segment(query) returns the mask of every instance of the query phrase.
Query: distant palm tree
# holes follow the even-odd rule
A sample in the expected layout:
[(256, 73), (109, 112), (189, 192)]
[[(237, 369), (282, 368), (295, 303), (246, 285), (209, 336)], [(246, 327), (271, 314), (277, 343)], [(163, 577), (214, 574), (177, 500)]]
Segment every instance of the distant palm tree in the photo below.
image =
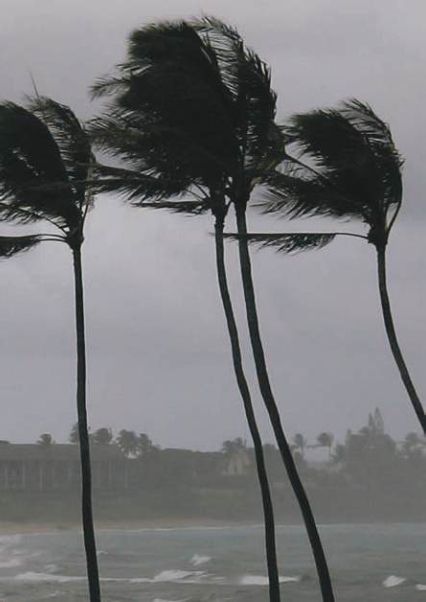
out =
[[(10, 102), (0, 104), (0, 219), (23, 224), (42, 221), (55, 227), (60, 232), (20, 238), (24, 247), (26, 238), (30, 247), (44, 240), (64, 242), (72, 251), (74, 267), (76, 325), (77, 345), (77, 406), (82, 476), (82, 513), (90, 596), (90, 602), (100, 602), (100, 591), (92, 510), (90, 456), (86, 404), (86, 363), (81, 249), (85, 219), (92, 201), (91, 188), (86, 184), (93, 159), (89, 139), (83, 127), (69, 108), (46, 97), (36, 97), (26, 108)], [(21, 243), (17, 240), (18, 248)]]
[[(282, 158), (282, 135), (274, 123), (276, 97), (271, 88), (269, 69), (256, 54), (247, 48), (236, 30), (213, 18), (205, 18), (189, 23), (184, 22), (152, 25), (136, 31), (131, 35), (127, 62), (121, 65), (117, 76), (99, 81), (95, 87), (95, 94), (114, 96), (106, 113), (94, 122), (93, 135), (102, 149), (131, 166), (133, 170), (109, 169), (116, 189), (125, 193), (136, 203), (155, 195), (159, 199), (190, 192), (199, 198), (198, 202), (174, 203), (176, 210), (197, 212), (210, 209), (215, 218), (216, 261), (220, 291), (232, 347), (234, 368), (256, 452), (258, 473), (262, 491), (266, 528), (271, 542), (267, 548), (273, 559), (268, 563), (271, 600), (279, 600), (278, 574), (272, 550), (272, 510), (265, 472), (262, 446), (242, 365), (238, 336), (227, 284), (223, 246), (224, 220), (231, 203), (235, 208), (239, 232), (246, 234), (246, 209), (253, 188)], [(271, 420), (282, 458), (303, 514), (315, 558), (324, 600), (332, 602), (334, 598), (327, 563), (311, 509), (282, 426), (277, 406), (271, 390), (260, 335), (247, 241), (240, 239), (240, 261), (251, 341), (261, 392)], [(173, 208), (173, 203), (162, 202), (156, 206)], [(102, 168), (101, 173), (108, 174), (108, 168)]]
[(379, 118), (370, 106), (357, 100), (343, 103), (339, 109), (324, 109), (294, 116), (285, 129), (287, 143), (295, 145), (300, 152), (297, 158), (287, 155), (287, 169), (268, 176), (267, 183), (270, 193), (261, 206), (266, 213), (281, 213), (288, 216), (319, 215), (357, 219), (366, 224), (368, 231), (366, 235), (344, 232), (251, 234), (243, 239), (274, 247), (287, 253), (303, 249), (323, 247), (337, 236), (351, 236), (365, 240), (374, 246), (376, 251), (379, 291), (385, 328), (392, 353), (403, 383), (424, 433), (426, 434), (426, 419), (425, 412), (409, 372), (397, 339), (387, 286), (386, 253), (389, 237), (402, 205), (403, 191), (401, 172), (402, 159), (395, 145), (388, 125)]
[[(220, 44), (225, 39), (220, 33), (221, 23), (210, 19), (203, 19), (194, 23), (177, 22), (147, 26), (134, 32), (130, 39), (127, 63), (121, 66), (118, 76), (99, 81), (94, 90), (99, 95), (113, 94), (114, 98), (106, 113), (93, 122), (92, 133), (97, 144), (109, 154), (122, 160), (126, 169), (99, 167), (102, 176), (110, 178), (110, 185), (103, 185), (102, 190), (117, 190), (127, 195), (135, 205), (148, 205), (151, 200), (155, 207), (197, 214), (210, 210), (215, 220), (216, 264), (219, 288), (231, 345), (234, 370), (254, 446), (265, 520), (265, 533), (270, 594), (271, 601), (278, 602), (280, 598), (273, 509), (261, 440), (243, 367), (238, 332), (228, 286), (225, 264), (223, 237), (224, 222), (229, 206), (226, 201), (226, 192), (239, 160), (239, 152), (242, 142), (236, 131), (236, 121), (240, 112), (250, 110), (249, 102), (238, 103), (229, 82), (223, 79), (228, 43), (221, 51)], [(183, 194), (195, 196), (195, 201), (163, 201)], [(241, 60), (246, 56), (241, 47), (239, 54)], [(228, 70), (231, 77), (231, 65)]]

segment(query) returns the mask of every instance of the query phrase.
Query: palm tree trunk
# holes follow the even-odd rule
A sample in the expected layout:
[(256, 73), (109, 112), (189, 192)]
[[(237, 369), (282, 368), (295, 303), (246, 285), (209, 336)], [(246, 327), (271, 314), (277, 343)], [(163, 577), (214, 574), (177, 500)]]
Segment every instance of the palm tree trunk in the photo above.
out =
[(259, 386), (281, 454), (283, 462), (302, 514), (312, 549), (315, 561), (321, 589), (323, 602), (334, 602), (334, 595), (329, 571), (325, 555), (312, 510), (298, 472), (287, 440), (282, 426), (280, 416), (271, 387), (260, 332), (251, 268), (251, 264), (247, 238), (246, 211), (241, 208), (236, 208), (237, 227), (239, 236), (239, 249), (240, 265), (250, 338)]
[(386, 249), (385, 245), (376, 246), (377, 251), (378, 279), (381, 303), (385, 327), (386, 332), (392, 353), (400, 374), (402, 380), (415, 412), (418, 418), (424, 433), (426, 436), (426, 418), (425, 413), (403, 357), (397, 338), (393, 320), (388, 292), (387, 288), (386, 265)]
[(265, 532), (265, 541), (267, 565), (269, 584), (269, 596), (270, 602), (280, 602), (280, 596), (279, 575), (277, 561), (274, 512), (266, 468), (261, 437), (257, 425), (248, 385), (244, 374), (238, 332), (228, 286), (224, 257), (223, 220), (217, 219), (215, 226), (216, 260), (218, 281), (222, 303), (226, 319), (232, 352), (233, 366), (238, 386), (243, 403), (247, 421), (253, 442), (255, 454), (257, 474), (260, 487), (263, 509)]
[(81, 247), (73, 249), (75, 288), (75, 304), (77, 347), (77, 406), (79, 437), (79, 442), (82, 482), (82, 518), (87, 570), (89, 586), (90, 602), (101, 602), (98, 566), (92, 508), (90, 450), (87, 420), (86, 399), (86, 362), (85, 339), (83, 286), (81, 258)]

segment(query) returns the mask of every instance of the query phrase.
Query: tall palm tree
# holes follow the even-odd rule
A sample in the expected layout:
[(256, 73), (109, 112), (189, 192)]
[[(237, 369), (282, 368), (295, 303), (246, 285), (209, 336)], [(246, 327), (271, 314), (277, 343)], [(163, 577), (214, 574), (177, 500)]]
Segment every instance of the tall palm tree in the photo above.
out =
[[(119, 77), (103, 80), (96, 85), (95, 92), (102, 95), (113, 93), (115, 97), (106, 114), (95, 120), (91, 129), (96, 143), (107, 153), (124, 161), (126, 168), (98, 167), (104, 182), (100, 189), (124, 192), (134, 204), (193, 214), (211, 211), (215, 224), (215, 242), (218, 283), (231, 346), (233, 366), (254, 447), (265, 522), (265, 535), (270, 597), (271, 601), (278, 602), (280, 597), (273, 508), (261, 441), (248, 385), (244, 372), (238, 332), (227, 281), (223, 239), (224, 222), (228, 208), (225, 197), (225, 188), (229, 171), (235, 162), (235, 149), (237, 145), (234, 134), (232, 97), (221, 79), (218, 58), (211, 44), (200, 36), (192, 25), (181, 22), (148, 26), (133, 33), (130, 39), (128, 63), (121, 66)], [(176, 199), (185, 194), (195, 196), (197, 200), (183, 201)], [(175, 197), (173, 201), (162, 200)]]
[[(263, 463), (261, 440), (256, 441), (258, 433), (248, 389), (242, 368), (238, 336), (227, 284), (223, 245), (224, 222), (230, 205), (235, 205), (239, 230), (245, 231), (246, 207), (254, 185), (282, 159), (282, 135), (274, 123), (276, 98), (271, 86), (269, 70), (256, 54), (246, 48), (237, 31), (212, 18), (206, 18), (189, 23), (183, 22), (148, 26), (133, 33), (130, 39), (127, 62), (121, 65), (117, 76), (98, 81), (94, 92), (101, 96), (109, 95), (113, 98), (106, 113), (94, 121), (93, 134), (100, 147), (133, 168), (126, 174), (123, 168), (110, 169), (110, 175), (116, 190), (122, 190), (136, 203), (142, 204), (152, 196), (166, 197), (190, 192), (198, 197), (198, 202), (154, 202), (154, 206), (194, 212), (210, 209), (215, 219), (216, 263), (220, 290), (232, 348), (234, 368), (256, 450), (259, 472)], [(259, 331), (247, 241), (241, 240), (240, 256), (250, 333), (261, 391), (268, 410), (280, 451), (303, 514), (314, 553), (324, 599), (330, 602), (334, 600), (328, 568), (311, 509), (282, 427), (278, 410), (270, 388)], [(272, 540), (272, 518), (270, 514), (265, 474), (261, 479), (266, 528)], [(108, 168), (101, 168), (102, 175), (108, 175)], [(169, 190), (159, 191), (160, 184)], [(278, 595), (278, 586), (276, 582), (275, 599)]]
[(90, 595), (90, 602), (101, 602), (92, 509), (90, 455), (86, 405), (86, 362), (83, 287), (81, 252), (85, 219), (92, 201), (91, 187), (86, 184), (93, 160), (90, 142), (86, 131), (69, 108), (48, 98), (38, 96), (25, 107), (9, 102), (0, 104), (0, 218), (17, 223), (25, 224), (42, 221), (55, 228), (60, 233), (50, 233), (21, 239), (24, 245), (27, 238), (30, 245), (46, 240), (66, 243), (72, 251), (74, 271), (76, 332), (77, 344), (77, 407), (82, 479), (82, 516)]
[(379, 293), (385, 328), (390, 347), (402, 381), (424, 433), (426, 434), (426, 415), (402, 353), (396, 333), (387, 286), (386, 253), (390, 235), (402, 205), (403, 191), (401, 171), (402, 159), (394, 143), (389, 126), (379, 118), (370, 106), (357, 100), (344, 102), (338, 109), (323, 109), (293, 116), (285, 130), (287, 143), (295, 145), (299, 152), (296, 158), (287, 155), (287, 170), (273, 173), (267, 180), (270, 195), (260, 204), (266, 213), (281, 213), (288, 216), (302, 216), (317, 215), (358, 219), (365, 224), (368, 230), (366, 234), (344, 232), (251, 234), (244, 239), (264, 245), (272, 245), (287, 253), (303, 249), (323, 247), (337, 236), (352, 236), (366, 241), (375, 247), (376, 252)]

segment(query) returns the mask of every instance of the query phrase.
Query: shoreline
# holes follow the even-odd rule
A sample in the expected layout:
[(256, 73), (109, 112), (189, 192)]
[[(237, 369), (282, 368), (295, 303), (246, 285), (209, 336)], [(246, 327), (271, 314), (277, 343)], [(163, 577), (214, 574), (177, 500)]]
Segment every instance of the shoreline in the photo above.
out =
[[(95, 521), (95, 527), (97, 532), (108, 531), (136, 531), (162, 530), (167, 531), (191, 529), (219, 529), (253, 527), (263, 528), (263, 524), (255, 521), (227, 521), (215, 519), (183, 519), (165, 518), (154, 520), (150, 519), (133, 521)], [(82, 532), (81, 523), (61, 523), (57, 524), (29, 522), (27, 523), (0, 521), (0, 536), (17, 535), (30, 535), (66, 532)], [(404, 524), (425, 524), (425, 521), (387, 521), (359, 521), (318, 523), (319, 527), (343, 525), (347, 526), (354, 525), (375, 525), (392, 526)], [(303, 523), (279, 523), (277, 527), (303, 527)]]

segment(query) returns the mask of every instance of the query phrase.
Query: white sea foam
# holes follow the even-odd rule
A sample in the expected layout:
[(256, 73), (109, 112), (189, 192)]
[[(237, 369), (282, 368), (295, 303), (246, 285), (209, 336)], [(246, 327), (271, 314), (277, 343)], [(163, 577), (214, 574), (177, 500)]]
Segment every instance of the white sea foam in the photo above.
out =
[(417, 584), (415, 587), (416, 590), (421, 591), (426, 591), (426, 585), (421, 584)]
[(18, 534), (13, 534), (15, 535), (0, 535), (0, 546), (6, 546), (15, 545), (21, 541), (22, 539), (22, 535)]
[(16, 581), (31, 582), (29, 583), (38, 582), (50, 582), (65, 583), (75, 581), (84, 581), (86, 577), (58, 575), (54, 575), (46, 573), (39, 573), (30, 571), (16, 575), (13, 579)]
[[(264, 576), (250, 575), (244, 575), (240, 580), (239, 585), (246, 585), (250, 586), (254, 585), (263, 586), (269, 586), (269, 581), (268, 577)], [(279, 578), (280, 583), (298, 582), (300, 581), (300, 577), (283, 576)]]
[(195, 554), (194, 554), (190, 560), (190, 563), (194, 566), (199, 566), (208, 562), (212, 559), (210, 558), (212, 557)]
[(197, 580), (205, 574), (204, 572), (200, 571), (194, 571), (172, 570), (164, 570), (155, 576), (152, 581), (153, 583), (160, 582), (167, 582), (184, 581), (188, 582), (188, 579)]
[(394, 575), (392, 575), (388, 577), (383, 581), (383, 586), (387, 588), (390, 588), (395, 587), (400, 585), (406, 581), (406, 578), (399, 577)]
[(156, 598), (151, 602), (186, 602), (184, 601), (188, 599), (184, 599), (172, 601), (160, 598)]

